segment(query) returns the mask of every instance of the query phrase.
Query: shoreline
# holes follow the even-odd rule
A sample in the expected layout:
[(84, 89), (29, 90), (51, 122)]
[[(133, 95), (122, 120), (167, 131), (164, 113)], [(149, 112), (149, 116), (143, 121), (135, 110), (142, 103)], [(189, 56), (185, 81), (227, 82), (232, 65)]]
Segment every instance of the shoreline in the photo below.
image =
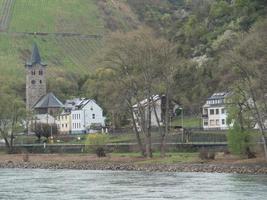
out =
[[(124, 158), (119, 159), (113, 158), (114, 159), (106, 158), (100, 158), (84, 156), (71, 156), (53, 155), (40, 156), (41, 155), (30, 156), (29, 161), (25, 163), (22, 159), (23, 155), (15, 155), (11, 160), (9, 155), (6, 159), (2, 159), (0, 155), (0, 168), (4, 168), (39, 169), (61, 169), (84, 170), (100, 170), (123, 171), (133, 171), (156, 172), (194, 172), (217, 173), (242, 174), (262, 174), (267, 175), (267, 162), (265, 161), (241, 162), (229, 162), (217, 161), (203, 162), (181, 163), (168, 164), (152, 163), (147, 164), (145, 163), (140, 164), (134, 160), (127, 160)], [(49, 156), (52, 158), (48, 160)]]

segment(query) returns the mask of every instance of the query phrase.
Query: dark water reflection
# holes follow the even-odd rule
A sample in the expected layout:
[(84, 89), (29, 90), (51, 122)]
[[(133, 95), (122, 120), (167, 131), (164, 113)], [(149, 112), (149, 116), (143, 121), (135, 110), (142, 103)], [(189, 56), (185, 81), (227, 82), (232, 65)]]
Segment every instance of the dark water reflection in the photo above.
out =
[(247, 175), (225, 174), (195, 173), (159, 173), (137, 172), (91, 171), (73, 170), (44, 170), (38, 169), (34, 170), (14, 169), (0, 169), (0, 199), (93, 199), (151, 199), (218, 199), (227, 200), (231, 199), (238, 200), (244, 200), (249, 199), (258, 200), (267, 199), (267, 175)]

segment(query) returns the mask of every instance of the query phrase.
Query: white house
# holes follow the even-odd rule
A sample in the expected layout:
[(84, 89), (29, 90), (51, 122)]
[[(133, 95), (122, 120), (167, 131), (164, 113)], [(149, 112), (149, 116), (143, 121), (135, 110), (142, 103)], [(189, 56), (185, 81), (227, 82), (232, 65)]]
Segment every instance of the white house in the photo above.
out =
[[(158, 95), (153, 95), (152, 98), (154, 102), (155, 107), (155, 111), (151, 102), (151, 125), (152, 127), (156, 127), (158, 126), (157, 119), (157, 115), (161, 125), (162, 125), (164, 121), (165, 109), (166, 102), (166, 98), (163, 94), (162, 96)], [(134, 104), (136, 105), (133, 105), (134, 114), (135, 120), (136, 118), (137, 127), (140, 127), (140, 120), (141, 120), (138, 108), (138, 104)], [(170, 111), (174, 117), (176, 110), (180, 108), (178, 104), (176, 102), (172, 101), (170, 101)], [(148, 112), (148, 101), (149, 100), (145, 99), (141, 101), (140, 100), (139, 104), (142, 108), (143, 107), (146, 113)], [(146, 116), (148, 115), (146, 114), (145, 114)]]
[(226, 98), (231, 94), (227, 92), (222, 92), (220, 93), (215, 93), (207, 99), (205, 105), (204, 105), (202, 110), (203, 126), (204, 129), (227, 129), (229, 128), (226, 122), (227, 117), (226, 102)]
[(105, 118), (103, 115), (103, 111), (102, 109), (94, 100), (90, 99), (81, 98), (77, 98), (72, 100), (67, 100), (65, 104), (65, 112), (69, 112), (70, 113), (71, 133), (74, 134), (88, 133), (95, 129), (96, 127), (100, 127), (105, 126)]

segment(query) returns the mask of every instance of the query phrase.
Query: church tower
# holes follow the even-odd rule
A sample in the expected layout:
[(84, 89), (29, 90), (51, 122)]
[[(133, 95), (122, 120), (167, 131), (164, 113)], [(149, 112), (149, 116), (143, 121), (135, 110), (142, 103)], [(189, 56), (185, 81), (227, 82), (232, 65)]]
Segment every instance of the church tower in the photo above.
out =
[(32, 53), (30, 59), (26, 62), (25, 66), (26, 70), (26, 106), (28, 110), (31, 110), (36, 103), (37, 103), (39, 99), (45, 95), (46, 95), (46, 64), (41, 63), (41, 59), (37, 45), (35, 43), (33, 44)]

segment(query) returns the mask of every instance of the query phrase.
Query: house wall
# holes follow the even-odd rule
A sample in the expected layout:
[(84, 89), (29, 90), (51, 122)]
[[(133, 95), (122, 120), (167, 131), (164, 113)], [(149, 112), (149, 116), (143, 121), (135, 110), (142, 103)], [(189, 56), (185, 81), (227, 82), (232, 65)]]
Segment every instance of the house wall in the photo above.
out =
[(103, 116), (103, 112), (102, 108), (93, 101), (89, 101), (81, 110), (75, 110), (71, 111), (71, 121), (72, 127), (71, 131), (73, 134), (77, 134), (86, 133), (88, 132), (92, 124), (100, 124), (101, 126), (105, 126), (105, 117)]
[(70, 133), (72, 124), (71, 123), (71, 115), (70, 113), (68, 114), (63, 114), (59, 116), (57, 122), (58, 120), (58, 126), (60, 134), (68, 134)]
[(101, 124), (103, 127), (105, 124), (105, 117), (103, 117), (103, 112), (102, 108), (95, 103), (96, 102), (90, 101), (84, 106), (83, 111), (84, 109), (85, 122), (85, 126), (88, 130), (90, 128), (91, 124)]
[(203, 120), (203, 128), (206, 129), (227, 129), (229, 128), (226, 122), (227, 116), (227, 112), (225, 106), (222, 105), (220, 106), (204, 107), (203, 110), (203, 115), (205, 115), (208, 117), (204, 117)]
[[(161, 123), (162, 121), (162, 113), (161, 104), (161, 100), (157, 100), (155, 103), (155, 107), (156, 113), (153, 108), (152, 106), (151, 109), (152, 109), (151, 116), (151, 126), (153, 127), (157, 127), (158, 125), (157, 121), (156, 114), (157, 113), (158, 118)], [(135, 115), (139, 112), (135, 113), (134, 114), (134, 118), (135, 118), (137, 123), (137, 127), (140, 127), (140, 124), (137, 122), (141, 120), (137, 118), (139, 117)], [(145, 116), (147, 116), (148, 108), (146, 105), (145, 110)]]
[(162, 122), (162, 116), (161, 101), (159, 100), (155, 103), (156, 113), (152, 107), (151, 118), (151, 126), (157, 127), (158, 125), (156, 115), (157, 114), (159, 121)]
[(78, 134), (85, 133), (84, 118), (84, 111), (82, 110), (74, 110), (72, 111), (71, 112), (71, 130), (72, 134)]

